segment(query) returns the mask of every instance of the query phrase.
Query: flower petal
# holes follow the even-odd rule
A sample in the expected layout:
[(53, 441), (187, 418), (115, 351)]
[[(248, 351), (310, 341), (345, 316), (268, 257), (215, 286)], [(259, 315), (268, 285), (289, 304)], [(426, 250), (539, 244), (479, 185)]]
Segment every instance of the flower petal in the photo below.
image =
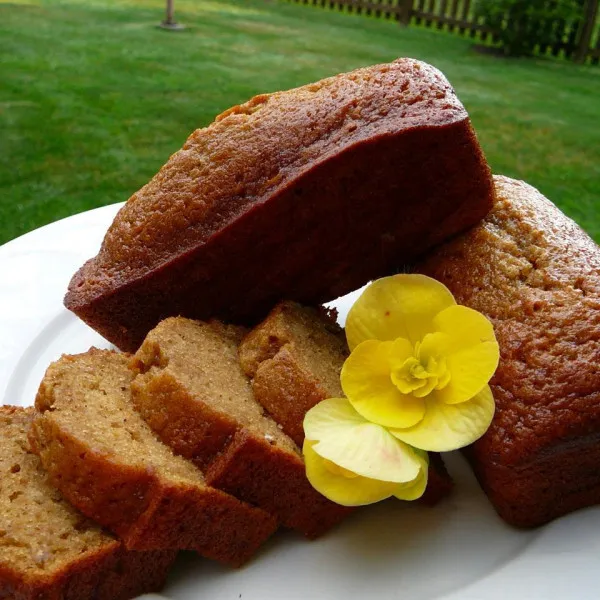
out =
[(478, 393), (490, 380), (497, 368), (499, 360), (499, 348), (491, 322), (483, 314), (464, 306), (453, 306), (446, 309), (436, 316), (434, 320), (437, 329), (444, 334), (443, 352), (445, 356), (448, 369), (451, 375), (448, 385), (436, 392), (439, 399), (449, 404), (464, 402)]
[(331, 398), (322, 401), (309, 410), (305, 416), (303, 424), (306, 439), (313, 441), (318, 441), (330, 436), (339, 434), (344, 435), (347, 429), (356, 427), (367, 422), (352, 406), (346, 398)]
[(309, 410), (305, 419), (305, 430), (309, 441), (314, 442), (312, 449), (322, 457), (347, 470), (367, 478), (396, 483), (403, 483), (413, 481), (419, 473), (420, 463), (414, 450), (394, 437), (384, 428), (361, 418), (346, 399), (327, 399)]
[(411, 501), (419, 499), (424, 493), (427, 487), (429, 470), (429, 462), (427, 453), (417, 451), (417, 456), (421, 464), (421, 468), (417, 477), (412, 482), (399, 485), (394, 492), (394, 496), (400, 500)]
[(435, 316), (434, 321), (436, 331), (440, 331), (452, 337), (452, 346), (448, 348), (451, 351), (456, 352), (482, 342), (495, 342), (496, 340), (492, 323), (484, 315), (477, 311), (468, 307), (460, 305), (456, 305), (446, 308)]
[(405, 429), (391, 429), (390, 433), (406, 443), (423, 450), (441, 452), (456, 450), (472, 443), (482, 436), (488, 429), (493, 417), (495, 408), (493, 396), (490, 387), (486, 386), (478, 394), (468, 401), (458, 404), (447, 404), (435, 400), (433, 396), (427, 399), (427, 408), (425, 416), (421, 422), (413, 427)]
[(411, 427), (423, 418), (425, 407), (424, 401), (411, 395), (402, 394), (391, 380), (391, 355), (405, 351), (409, 357), (412, 349), (408, 341), (400, 339), (395, 342), (379, 342), (375, 340), (367, 340), (356, 347), (344, 364), (341, 373), (341, 384), (344, 392), (356, 410), (366, 419), (384, 426), (399, 427)]
[(315, 441), (305, 440), (303, 447), (307, 478), (313, 487), (324, 496), (332, 501), (345, 506), (359, 506), (374, 503), (387, 498), (391, 496), (397, 488), (398, 484), (381, 481), (359, 476), (353, 478), (349, 478), (331, 471), (326, 467), (326, 460), (316, 453), (313, 449)]
[(367, 287), (349, 311), (346, 323), (346, 335), (351, 351), (366, 340), (390, 341), (400, 337), (408, 339), (413, 345), (422, 339), (426, 333), (432, 331), (432, 321), (436, 314), (455, 303), (453, 296), (443, 284), (431, 278), (417, 274), (401, 274), (376, 280)]

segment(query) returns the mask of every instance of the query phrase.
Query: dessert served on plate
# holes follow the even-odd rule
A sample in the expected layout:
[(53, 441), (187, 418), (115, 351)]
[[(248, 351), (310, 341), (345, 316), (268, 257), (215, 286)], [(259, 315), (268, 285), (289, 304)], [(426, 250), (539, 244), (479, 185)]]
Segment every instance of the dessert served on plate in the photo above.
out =
[[(306, 413), (320, 402), (330, 398), (343, 396), (340, 380), (340, 375), (343, 365), (349, 354), (344, 331), (335, 323), (335, 316), (325, 310), (306, 307), (294, 302), (286, 301), (277, 305), (262, 322), (243, 338), (239, 348), (239, 357), (243, 369), (252, 380), (252, 387), (255, 397), (300, 447), (306, 439), (303, 424)], [(428, 505), (434, 505), (451, 492), (453, 484), (440, 455), (431, 453), (428, 472), (428, 484), (424, 494), (417, 500)]]
[(129, 356), (107, 350), (93, 349), (84, 354), (63, 357), (48, 368), (37, 395), (30, 438), (33, 450), (37, 453), (52, 482), (76, 508), (119, 536), (129, 549), (190, 549), (210, 558), (237, 566), (247, 561), (276, 528), (275, 519), (260, 509), (250, 506), (208, 485), (201, 471), (172, 452), (156, 438), (132, 406), (130, 389), (133, 373), (128, 367)]
[[(25, 600), (37, 598), (40, 582), (58, 590), (89, 567), (88, 587), (68, 598), (123, 598), (158, 587), (176, 550), (192, 550), (235, 567), (248, 561), (280, 524), (312, 538), (325, 534), (359, 506), (390, 498), (434, 504), (451, 492), (452, 482), (438, 453), (465, 447), (478, 479), (502, 518), (518, 526), (533, 526), (600, 500), (600, 484), (595, 467), (600, 429), (599, 318), (600, 252), (594, 243), (547, 200), (526, 184), (499, 177), (493, 179), (466, 113), (444, 76), (431, 66), (409, 59), (362, 69), (287, 92), (259, 96), (220, 115), (213, 124), (192, 134), (182, 149), (119, 211), (97, 254), (74, 275), (65, 298), (66, 306), (119, 348), (64, 356), (49, 367), (39, 389), (35, 411), (2, 408), (7, 427), (17, 421), (20, 447), (39, 475), (35, 492), (47, 503), (58, 497), (64, 514), (93, 519), (99, 550), (84, 562), (67, 553), (61, 562), (27, 580), (11, 559), (0, 555), (0, 590), (17, 588)], [(350, 311), (343, 331), (318, 304), (368, 284)], [(128, 570), (141, 557), (156, 568), (152, 577)], [(50, 522), (31, 545), (53, 543), (55, 527)], [(111, 559), (98, 567), (100, 550)]]

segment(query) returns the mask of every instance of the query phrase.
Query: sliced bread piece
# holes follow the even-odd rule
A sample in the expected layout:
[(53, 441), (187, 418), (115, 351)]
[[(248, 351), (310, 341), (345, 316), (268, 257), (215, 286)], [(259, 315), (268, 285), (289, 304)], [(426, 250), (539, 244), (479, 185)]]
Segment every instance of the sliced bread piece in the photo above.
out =
[[(319, 402), (327, 398), (343, 396), (340, 381), (340, 372), (349, 352), (343, 331), (324, 309), (305, 307), (294, 302), (286, 301), (276, 306), (262, 323), (251, 331), (242, 341), (239, 347), (239, 353), (241, 364), (247, 376), (251, 378), (255, 397), (282, 427), (285, 432), (301, 447), (304, 440), (303, 420), (307, 411)], [(453, 483), (440, 456), (431, 452), (427, 491), (419, 501), (432, 506), (452, 491)]]
[(298, 446), (302, 446), (304, 439), (303, 421), (307, 411), (319, 402), (327, 398), (343, 397), (340, 381), (341, 368), (349, 353), (343, 330), (324, 311), (302, 306), (294, 302), (284, 301), (276, 306), (262, 323), (251, 331), (242, 341), (239, 348), (239, 356), (242, 367), (248, 377), (252, 378), (252, 386), (256, 398)]
[(158, 591), (162, 586), (176, 554), (175, 550), (127, 551), (121, 543), (67, 503), (56, 489), (49, 484), (38, 457), (30, 451), (27, 436), (33, 416), (34, 409), (4, 406), (0, 410), (0, 598), (21, 600), (126, 600), (147, 592)]
[(268, 514), (208, 485), (199, 469), (176, 455), (158, 440), (131, 404), (130, 385), (133, 375), (127, 365), (131, 357), (110, 351), (93, 349), (84, 354), (63, 357), (49, 367), (37, 394), (36, 406), (39, 411), (33, 422), (31, 433), (32, 445), (53, 483), (75, 507), (121, 537), (129, 549), (175, 548), (196, 550), (204, 556), (237, 566), (247, 561), (276, 528), (276, 521)]
[(314, 490), (306, 478), (303, 459), (297, 446), (264, 411), (253, 395), (249, 381), (244, 374), (238, 361), (238, 345), (245, 330), (216, 323), (204, 323), (181, 318), (168, 318), (150, 332), (131, 363), (140, 373), (131, 385), (134, 404), (153, 430), (178, 453), (206, 469), (206, 478), (209, 483), (274, 514), (286, 525), (312, 537), (320, 535), (342, 519), (351, 510), (333, 503)]

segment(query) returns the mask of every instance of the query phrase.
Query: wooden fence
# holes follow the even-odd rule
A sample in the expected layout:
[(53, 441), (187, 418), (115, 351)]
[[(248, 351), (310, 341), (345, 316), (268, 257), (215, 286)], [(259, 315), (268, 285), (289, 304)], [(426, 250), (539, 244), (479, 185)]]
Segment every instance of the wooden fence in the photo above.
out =
[[(475, 38), (485, 43), (493, 44), (497, 39), (496, 33), (484, 24), (476, 12), (476, 0), (290, 0), (295, 2), (371, 16), (395, 20), (404, 25), (417, 25), (446, 30)], [(543, 55), (563, 56), (581, 63), (588, 61), (596, 65), (600, 60), (600, 43), (599, 0), (581, 0), (581, 16), (569, 23), (559, 20), (549, 21), (541, 24), (556, 42), (538, 47), (536, 51)], [(512, 23), (507, 19), (503, 27), (510, 27)]]

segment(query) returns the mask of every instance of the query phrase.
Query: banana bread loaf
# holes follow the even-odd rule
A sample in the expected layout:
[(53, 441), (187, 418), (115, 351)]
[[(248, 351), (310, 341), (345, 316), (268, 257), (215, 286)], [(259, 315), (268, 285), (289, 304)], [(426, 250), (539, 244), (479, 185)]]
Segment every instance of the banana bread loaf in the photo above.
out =
[(33, 415), (33, 409), (3, 406), (0, 413), (0, 598), (15, 600), (125, 600), (144, 593), (158, 591), (162, 586), (176, 554), (173, 550), (138, 552), (125, 550), (122, 544), (76, 510), (63, 499), (58, 491), (49, 484), (38, 457), (33, 454), (28, 446), (27, 435)]
[(117, 534), (130, 549), (178, 548), (195, 550), (205, 556), (237, 566), (248, 560), (276, 527), (275, 519), (266, 513), (207, 485), (201, 472), (190, 463), (175, 455), (158, 440), (132, 406), (129, 388), (133, 375), (128, 367), (129, 357), (115, 352), (93, 349), (86, 354), (64, 356), (48, 368), (36, 399), (37, 414), (32, 425), (31, 442), (52, 482), (77, 509)]
[[(343, 397), (340, 381), (340, 372), (349, 352), (343, 331), (325, 310), (302, 306), (294, 302), (284, 301), (275, 307), (261, 324), (253, 329), (242, 341), (239, 348), (240, 362), (247, 376), (252, 379), (252, 387), (255, 397), (289, 436), (301, 447), (304, 440), (303, 420), (306, 412), (319, 402), (327, 398)], [(440, 456), (431, 453), (427, 491), (419, 501), (432, 506), (451, 492), (453, 483)]]
[(478, 222), (492, 208), (493, 194), (491, 175), (465, 111), (445, 77), (431, 66), (408, 58), (391, 63), (360, 69), (293, 90), (258, 96), (221, 114), (209, 127), (195, 131), (148, 184), (132, 196), (116, 217), (97, 256), (86, 263), (72, 279), (64, 304), (122, 350), (136, 350), (147, 332), (165, 317), (180, 315), (199, 319), (216, 318), (235, 323), (257, 322), (280, 300), (289, 299), (316, 305), (356, 289), (371, 279), (388, 274), (434, 245)]
[(494, 210), (484, 222), (462, 237), (443, 246), (417, 265), (416, 270), (436, 278), (448, 286), (459, 302), (484, 313), (494, 324), (501, 352), (500, 364), (491, 384), (496, 402), (496, 413), (489, 431), (469, 449), (468, 455), (478, 479), (498, 512), (507, 522), (524, 527), (537, 526), (574, 510), (600, 502), (600, 298), (600, 249), (586, 234), (535, 189), (525, 183), (502, 177), (495, 177), (497, 200)]
[(140, 372), (132, 384), (132, 394), (135, 405), (153, 430), (177, 453), (193, 461), (204, 469), (208, 483), (273, 513), (282, 523), (313, 538), (325, 532), (349, 513), (349, 509), (329, 501), (315, 490), (307, 480), (302, 456), (294, 443), (263, 410), (253, 396), (250, 384), (239, 364), (238, 345), (244, 330), (214, 322), (204, 323), (182, 318), (168, 318), (150, 332), (132, 362)]

